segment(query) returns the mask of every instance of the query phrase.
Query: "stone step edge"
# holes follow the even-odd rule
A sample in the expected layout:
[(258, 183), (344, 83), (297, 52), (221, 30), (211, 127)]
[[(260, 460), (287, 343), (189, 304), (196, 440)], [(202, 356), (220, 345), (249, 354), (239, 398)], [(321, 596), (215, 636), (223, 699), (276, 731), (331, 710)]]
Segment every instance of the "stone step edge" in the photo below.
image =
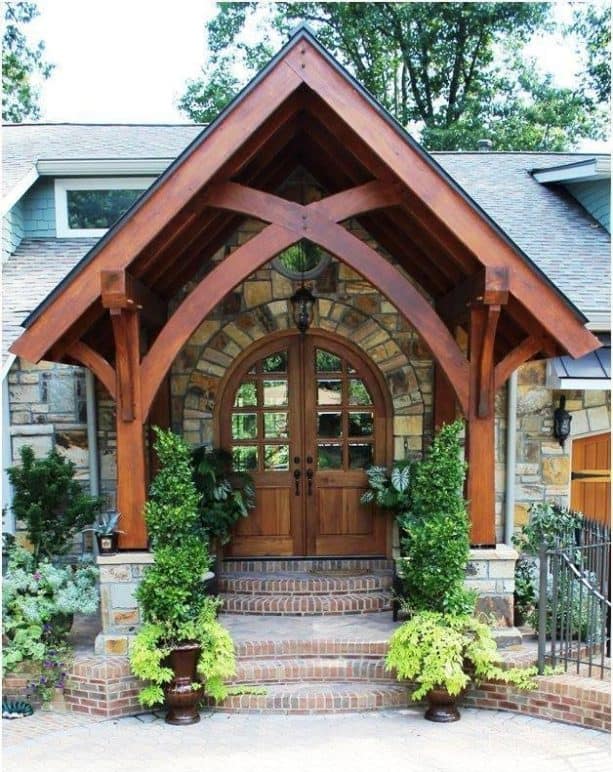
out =
[[(231, 695), (219, 704), (208, 705), (216, 712), (240, 712), (296, 714), (311, 714), (352, 712), (398, 708), (406, 708), (409, 703), (407, 687), (399, 684), (370, 684), (362, 682), (337, 682), (314, 683), (306, 685), (309, 689), (305, 694), (305, 683), (284, 683), (267, 685), (265, 694), (249, 694)], [(256, 689), (259, 684), (252, 684)]]

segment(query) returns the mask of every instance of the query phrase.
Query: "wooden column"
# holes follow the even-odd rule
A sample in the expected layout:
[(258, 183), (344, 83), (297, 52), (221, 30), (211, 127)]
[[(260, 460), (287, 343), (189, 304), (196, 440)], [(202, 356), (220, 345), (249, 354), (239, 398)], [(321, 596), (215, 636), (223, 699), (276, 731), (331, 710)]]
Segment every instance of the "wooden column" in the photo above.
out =
[(438, 432), (443, 425), (451, 423), (455, 420), (457, 412), (457, 404), (455, 392), (439, 364), (435, 362), (434, 373), (433, 414), (434, 424), (434, 429)]
[(159, 460), (153, 448), (155, 437), (152, 427), (157, 426), (164, 429), (170, 428), (171, 424), (171, 405), (170, 378), (167, 376), (162, 382), (160, 387), (153, 401), (148, 421), (148, 474), (147, 478), (149, 481), (156, 475), (159, 470)]
[(123, 532), (118, 539), (120, 547), (126, 549), (147, 549), (147, 536), (143, 511), (146, 498), (146, 481), (145, 450), (140, 371), (140, 334), (139, 311), (113, 307), (110, 311), (115, 342), (117, 382), (116, 396), (117, 458), (117, 508), (121, 513), (120, 527)]
[(470, 372), (466, 459), (468, 464), (466, 494), (469, 504), (471, 523), (471, 543), (476, 546), (494, 545), (496, 541), (495, 526), (495, 472), (494, 371), (493, 347), (500, 306), (478, 304), (470, 309), (469, 346)]

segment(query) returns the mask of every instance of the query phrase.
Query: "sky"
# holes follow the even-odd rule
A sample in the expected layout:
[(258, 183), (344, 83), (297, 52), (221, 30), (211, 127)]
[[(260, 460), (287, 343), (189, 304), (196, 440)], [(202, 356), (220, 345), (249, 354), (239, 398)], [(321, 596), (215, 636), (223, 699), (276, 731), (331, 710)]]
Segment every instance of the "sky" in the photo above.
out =
[[(56, 65), (50, 79), (41, 84), (41, 120), (52, 122), (151, 123), (185, 123), (188, 119), (175, 107), (187, 80), (198, 76), (206, 59), (205, 22), (215, 15), (215, 2), (207, 0), (37, 0), (40, 16), (27, 27), (29, 40), (45, 40), (47, 60)], [(578, 64), (571, 45), (560, 37), (549, 36), (534, 41), (528, 52), (549, 69), (555, 61), (555, 78), (558, 85), (571, 86)], [(570, 12), (568, 2), (555, 3), (558, 18), (567, 20)], [(581, 149), (590, 150), (604, 149), (602, 143), (588, 143)]]

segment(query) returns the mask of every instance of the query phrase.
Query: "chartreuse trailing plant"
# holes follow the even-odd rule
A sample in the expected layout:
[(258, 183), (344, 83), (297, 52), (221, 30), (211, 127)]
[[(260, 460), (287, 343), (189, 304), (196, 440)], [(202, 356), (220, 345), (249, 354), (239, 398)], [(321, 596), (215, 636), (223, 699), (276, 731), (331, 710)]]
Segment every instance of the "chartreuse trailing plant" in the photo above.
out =
[(386, 662), (386, 669), (395, 671), (397, 678), (414, 682), (413, 699), (418, 701), (434, 688), (444, 688), (453, 696), (458, 695), (472, 680), (478, 683), (487, 680), (494, 680), (515, 685), (519, 689), (528, 690), (536, 687), (536, 668), (515, 668), (503, 669), (495, 641), (488, 626), (469, 615), (444, 614), (431, 611), (420, 611), (398, 628), (391, 637)]
[(168, 431), (156, 428), (156, 441), (154, 446), (160, 460), (160, 470), (151, 486), (149, 500), (144, 508), (155, 562), (145, 570), (137, 595), (145, 624), (134, 639), (130, 655), (131, 667), (135, 675), (150, 682), (138, 695), (141, 702), (146, 708), (161, 703), (164, 697), (163, 686), (172, 680), (172, 670), (166, 665), (166, 659), (173, 648), (188, 642), (197, 642), (201, 648), (197, 669), (209, 695), (218, 701), (228, 693), (222, 681), (231, 676), (235, 669), (234, 646), (228, 633), (216, 620), (218, 601), (205, 595), (203, 588), (203, 576), (210, 567), (206, 536), (202, 530), (199, 517), (200, 497), (193, 482), (190, 450), (182, 438)]

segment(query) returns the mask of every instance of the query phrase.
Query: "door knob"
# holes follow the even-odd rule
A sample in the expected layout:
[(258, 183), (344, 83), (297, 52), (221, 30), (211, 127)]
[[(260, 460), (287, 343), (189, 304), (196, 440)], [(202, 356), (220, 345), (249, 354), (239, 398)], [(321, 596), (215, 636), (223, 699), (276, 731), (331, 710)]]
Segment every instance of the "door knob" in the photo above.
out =
[(293, 473), (295, 485), (295, 495), (298, 496), (300, 495), (300, 481), (301, 473), (300, 469), (296, 469)]
[(307, 456), (306, 461), (309, 464), (313, 463), (313, 459), (312, 456)]
[(312, 486), (314, 473), (312, 469), (308, 468), (306, 471), (307, 483), (308, 487), (307, 491), (309, 496), (312, 495)]
[(299, 464), (300, 462), (300, 457), (296, 456), (295, 455), (294, 459), (293, 459), (295, 464)]

